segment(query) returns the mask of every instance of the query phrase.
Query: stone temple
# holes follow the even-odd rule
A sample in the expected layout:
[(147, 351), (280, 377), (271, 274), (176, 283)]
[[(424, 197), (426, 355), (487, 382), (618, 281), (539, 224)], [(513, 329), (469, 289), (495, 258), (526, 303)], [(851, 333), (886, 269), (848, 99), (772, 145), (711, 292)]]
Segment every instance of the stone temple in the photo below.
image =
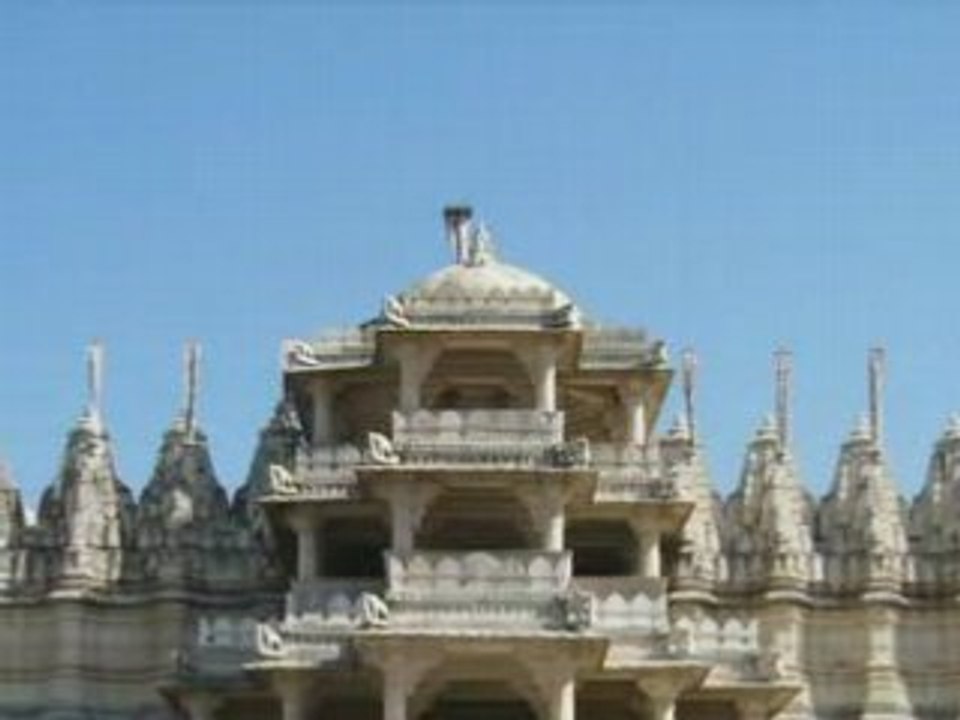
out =
[(28, 522), (9, 472), (0, 475), (0, 719), (374, 720), (762, 720), (768, 718), (958, 718), (960, 703), (960, 422), (951, 423), (934, 447), (926, 485), (911, 505), (899, 497), (883, 448), (883, 355), (869, 355), (868, 415), (841, 446), (832, 490), (816, 501), (797, 475), (790, 442), (790, 356), (777, 353), (773, 414), (748, 445), (739, 488), (724, 501), (712, 489), (695, 420), (695, 359), (683, 353), (678, 382), (684, 413), (670, 429), (659, 432), (661, 410), (674, 374), (665, 344), (641, 331), (595, 325), (565, 293), (535, 275), (498, 260), (490, 237), (463, 206), (444, 212), (456, 262), (384, 302), (378, 316), (352, 330), (283, 345), (283, 396), (261, 434), (247, 481), (231, 499), (218, 483), (196, 409), (200, 352), (187, 350), (185, 405), (163, 439), (154, 473), (136, 501), (117, 475), (100, 401), (101, 350), (90, 349), (90, 402), (67, 439), (59, 475), (43, 495), (35, 522)]

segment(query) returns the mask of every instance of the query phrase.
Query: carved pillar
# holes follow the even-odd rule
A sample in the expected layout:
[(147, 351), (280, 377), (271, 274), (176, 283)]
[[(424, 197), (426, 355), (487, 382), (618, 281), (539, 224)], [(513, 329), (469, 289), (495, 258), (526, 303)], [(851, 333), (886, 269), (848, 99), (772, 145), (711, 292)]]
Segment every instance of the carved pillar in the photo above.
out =
[(645, 578), (660, 578), (661, 571), (660, 531), (656, 528), (643, 527), (638, 529), (638, 542), (639, 546), (638, 561), (638, 574)]
[(517, 496), (527, 510), (541, 539), (542, 549), (551, 552), (562, 552), (564, 548), (566, 522), (565, 517), (565, 508), (566, 496), (564, 488), (557, 485), (549, 485), (545, 487), (529, 486), (522, 486), (517, 489)]
[(182, 699), (182, 703), (187, 712), (190, 720), (214, 720), (216, 711), (220, 704), (220, 700), (211, 695), (205, 694), (187, 696)]
[(562, 506), (551, 508), (546, 521), (544, 544), (546, 550), (552, 552), (562, 552), (564, 549), (565, 519), (564, 508)]
[(575, 720), (575, 679), (572, 675), (559, 679), (550, 699), (549, 705), (550, 709), (549, 714), (549, 720)]
[(293, 511), (289, 518), (289, 524), (296, 534), (297, 540), (297, 579), (302, 582), (316, 579), (318, 569), (317, 534), (316, 518), (310, 513), (306, 511)]
[(386, 498), (389, 504), (391, 519), (391, 551), (401, 555), (408, 554), (413, 551), (415, 534), (428, 506), (438, 491), (436, 487), (419, 483), (415, 484), (398, 482), (385, 489)]
[(641, 446), (646, 444), (647, 436), (647, 423), (643, 389), (638, 383), (626, 383), (620, 387), (620, 397), (625, 410), (627, 430), (627, 440), (629, 444)]
[(535, 392), (535, 406), (537, 410), (548, 412), (556, 411), (557, 348), (551, 345), (532, 348), (522, 354), (521, 358), (527, 368)]
[(295, 671), (291, 673), (279, 674), (274, 677), (274, 685), (281, 704), (281, 720), (308, 720), (308, 685), (307, 678)]
[(737, 702), (737, 707), (739, 720), (767, 720), (768, 716), (767, 706), (762, 702), (755, 700), (742, 700)]
[(318, 378), (311, 384), (311, 394), (313, 401), (313, 430), (312, 441), (314, 445), (328, 445), (333, 443), (332, 411), (333, 397), (332, 387), (329, 380), (325, 378)]
[(681, 686), (679, 678), (659, 677), (649, 677), (639, 681), (640, 688), (648, 697), (651, 711), (650, 720), (674, 720), (676, 703), (676, 699)]
[(396, 355), (400, 370), (399, 409), (405, 413), (410, 413), (420, 409), (422, 385), (440, 351), (440, 347), (431, 347), (427, 348), (411, 343), (407, 343), (397, 348)]
[(383, 699), (383, 720), (407, 720), (408, 691), (405, 673), (393, 671), (384, 672)]

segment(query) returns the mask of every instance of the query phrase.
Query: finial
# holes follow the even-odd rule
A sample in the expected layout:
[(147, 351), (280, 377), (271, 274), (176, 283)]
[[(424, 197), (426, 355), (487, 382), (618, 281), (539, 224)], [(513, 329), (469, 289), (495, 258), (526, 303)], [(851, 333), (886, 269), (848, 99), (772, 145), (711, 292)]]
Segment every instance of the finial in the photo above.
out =
[(788, 349), (781, 347), (775, 353), (775, 423), (776, 435), (781, 449), (787, 449), (790, 443), (792, 427), (791, 406), (792, 384), (792, 373), (793, 367), (792, 354)]
[(681, 367), (682, 371), (682, 385), (684, 400), (684, 413), (687, 429), (691, 443), (696, 443), (695, 402), (695, 389), (697, 365), (697, 358), (693, 349), (687, 348), (682, 351)]
[(103, 371), (104, 361), (104, 347), (99, 340), (90, 344), (87, 349), (87, 383), (88, 397), (85, 415), (87, 420), (98, 431), (102, 426)]
[(757, 440), (775, 440), (779, 443), (780, 439), (778, 423), (774, 416), (767, 414), (762, 419), (756, 433)]
[(949, 438), (960, 438), (960, 414), (956, 413), (953, 413), (949, 416), (946, 428), (944, 432), (944, 437)]
[(197, 405), (199, 390), (201, 349), (199, 343), (191, 341), (186, 344), (184, 351), (184, 397), (183, 420), (185, 433), (189, 439), (194, 436), (196, 428)]
[(885, 349), (877, 347), (870, 350), (868, 362), (869, 418), (869, 425), (870, 439), (875, 443), (880, 444), (883, 440), (884, 421), (883, 394), (885, 381), (886, 367)]
[(471, 244), (469, 233), (469, 227), (473, 212), (471, 207), (467, 205), (452, 205), (444, 208), (443, 215), (448, 241), (454, 250), (456, 262), (461, 265), (468, 265)]

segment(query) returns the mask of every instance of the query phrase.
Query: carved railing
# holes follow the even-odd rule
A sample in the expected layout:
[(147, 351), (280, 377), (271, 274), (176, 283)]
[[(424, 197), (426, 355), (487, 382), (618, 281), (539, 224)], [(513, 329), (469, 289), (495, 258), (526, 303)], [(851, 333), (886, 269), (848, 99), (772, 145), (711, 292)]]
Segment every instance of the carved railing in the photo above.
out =
[(286, 370), (308, 370), (314, 368), (347, 367), (368, 365), (373, 359), (375, 351), (375, 335), (368, 330), (352, 328), (338, 330), (331, 330), (319, 337), (310, 341), (296, 340), (288, 340), (284, 342), (283, 348), (284, 366)]
[(382, 595), (384, 588), (384, 580), (372, 579), (346, 579), (324, 578), (311, 581), (299, 581), (293, 583), (287, 597), (287, 616), (304, 618), (312, 624), (350, 627), (355, 626), (363, 620), (362, 598), (365, 594)]
[(578, 453), (573, 444), (564, 443), (564, 413), (532, 410), (421, 410), (410, 413), (395, 412), (393, 416), (393, 446), (402, 463), (416, 465), (491, 464), (527, 467), (575, 465), (586, 460), (585, 451)]
[(494, 598), (516, 596), (542, 596), (560, 593), (569, 586), (571, 575), (571, 554), (566, 552), (514, 551), (482, 552), (441, 552), (416, 552), (403, 556), (396, 554), (388, 554), (388, 567), (389, 597), (431, 597)]
[(657, 454), (644, 447), (617, 443), (592, 443), (590, 448), (591, 468), (598, 472), (598, 477), (595, 498), (599, 501), (628, 501), (677, 499), (677, 489), (674, 482), (665, 474), (662, 462)]
[(591, 627), (604, 632), (637, 634), (664, 633), (668, 631), (669, 625), (664, 581), (655, 578), (576, 577), (573, 582), (574, 589), (592, 597), (592, 618)]
[(298, 492), (314, 495), (333, 500), (340, 499), (352, 499), (356, 494), (358, 489), (355, 469), (363, 460), (363, 453), (355, 446), (347, 444), (329, 446), (317, 446), (298, 450), (293, 481)]
[(697, 618), (683, 615), (674, 621), (674, 630), (684, 637), (685, 648), (690, 655), (712, 657), (741, 657), (759, 652), (759, 643), (758, 622), (755, 618), (740, 614), (723, 617), (706, 616)]
[(633, 367), (657, 361), (662, 351), (656, 344), (651, 343), (646, 333), (641, 330), (613, 328), (588, 327), (584, 329), (581, 359), (581, 367), (593, 367), (628, 366)]

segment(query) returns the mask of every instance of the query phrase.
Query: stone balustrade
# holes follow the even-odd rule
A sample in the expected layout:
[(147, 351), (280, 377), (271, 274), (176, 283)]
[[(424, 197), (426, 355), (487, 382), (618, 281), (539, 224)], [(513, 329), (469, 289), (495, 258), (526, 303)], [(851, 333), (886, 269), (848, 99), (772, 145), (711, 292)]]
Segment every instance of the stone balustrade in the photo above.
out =
[(420, 410), (409, 413), (395, 412), (393, 416), (393, 445), (403, 463), (418, 465), (469, 464), (495, 464), (525, 467), (559, 466), (576, 464), (576, 454), (564, 442), (564, 416), (562, 412), (530, 410)]
[(572, 572), (572, 560), (570, 552), (522, 551), (504, 551), (500, 552), (415, 552), (405, 556), (388, 554), (389, 597), (432, 596), (439, 598), (461, 597), (466, 599), (520, 596), (542, 596), (560, 593), (568, 587)]
[(363, 462), (363, 452), (353, 444), (328, 445), (300, 449), (297, 454), (295, 471), (292, 476), (298, 492), (333, 500), (343, 500), (356, 498), (358, 490), (355, 468)]
[(583, 346), (580, 363), (582, 367), (635, 367), (654, 363), (660, 359), (659, 349), (642, 330), (613, 328), (585, 328), (583, 334)]
[(375, 354), (375, 335), (368, 330), (351, 328), (332, 330), (322, 336), (309, 341), (295, 340), (286, 340), (283, 347), (284, 369), (288, 371), (309, 370), (317, 368), (348, 367), (362, 367), (371, 363)]
[(757, 618), (741, 613), (732, 615), (722, 616), (705, 615), (700, 617), (685, 615), (675, 619), (673, 626), (676, 633), (684, 638), (683, 642), (688, 654), (713, 658), (728, 656), (741, 658), (746, 654), (756, 654), (760, 651)]
[(633, 445), (613, 443), (592, 443), (590, 449), (591, 467), (597, 471), (598, 477), (595, 499), (602, 502), (657, 500), (675, 499), (678, 493), (673, 482), (665, 476), (660, 458), (645, 448)]
[(362, 599), (365, 594), (382, 595), (384, 591), (384, 581), (376, 579), (353, 579), (323, 578), (310, 581), (294, 582), (287, 596), (287, 617), (296, 617), (309, 621), (311, 625), (322, 625), (334, 627), (355, 627), (363, 621)]
[(593, 599), (591, 628), (617, 634), (639, 634), (666, 633), (669, 628), (669, 622), (664, 581), (660, 579), (625, 577), (577, 577), (573, 583), (574, 589), (589, 596)]

